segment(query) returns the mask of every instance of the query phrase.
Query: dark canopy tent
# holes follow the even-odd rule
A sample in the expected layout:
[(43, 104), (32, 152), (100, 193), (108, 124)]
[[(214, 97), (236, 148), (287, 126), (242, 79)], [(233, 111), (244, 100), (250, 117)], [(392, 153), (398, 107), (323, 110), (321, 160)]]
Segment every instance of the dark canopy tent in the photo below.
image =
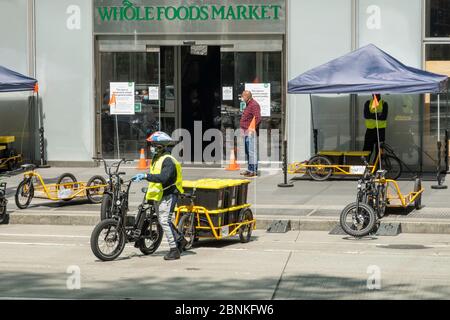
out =
[[(40, 165), (42, 166), (46, 165), (44, 150), (44, 133), (42, 117), (42, 110), (40, 110), (39, 105), (38, 80), (28, 77), (4, 67), (0, 65), (0, 92), (18, 92), (33, 91), (37, 96), (36, 103), (37, 101), (37, 106), (39, 122), (40, 144)], [(36, 159), (30, 159), (34, 162)]]
[[(440, 75), (413, 68), (405, 65), (374, 45), (370, 44), (300, 75), (288, 83), (288, 94), (371, 94), (375, 93), (386, 94), (420, 94), (429, 93), (438, 94), (438, 117), (440, 113), (439, 94), (447, 91), (448, 76)], [(438, 132), (438, 149), (440, 144), (440, 126)], [(287, 179), (285, 171), (285, 184)]]

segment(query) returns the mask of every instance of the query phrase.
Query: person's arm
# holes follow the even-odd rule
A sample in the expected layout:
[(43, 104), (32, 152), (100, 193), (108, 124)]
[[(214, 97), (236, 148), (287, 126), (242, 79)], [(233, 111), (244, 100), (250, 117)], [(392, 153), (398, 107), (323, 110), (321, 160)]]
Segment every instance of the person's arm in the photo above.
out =
[(364, 108), (364, 118), (368, 120), (370, 119), (374, 120), (375, 118), (375, 114), (370, 112), (370, 101), (366, 101)]
[(168, 158), (163, 161), (162, 169), (160, 174), (147, 174), (146, 180), (150, 182), (157, 183), (161, 183), (164, 188), (169, 186), (172, 181), (174, 176), (176, 177), (176, 169), (175, 165), (171, 159), (169, 158)]
[(388, 104), (389, 103), (385, 102), (383, 104), (383, 110), (381, 114), (378, 114), (378, 120), (384, 121), (387, 120), (388, 114)]

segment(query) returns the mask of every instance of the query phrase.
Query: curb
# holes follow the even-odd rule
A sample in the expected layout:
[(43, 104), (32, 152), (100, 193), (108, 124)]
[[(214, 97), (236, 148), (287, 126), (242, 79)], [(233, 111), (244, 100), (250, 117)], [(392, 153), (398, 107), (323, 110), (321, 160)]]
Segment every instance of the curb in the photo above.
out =
[[(100, 220), (98, 216), (90, 214), (61, 214), (21, 213), (14, 213), (10, 215), (10, 224), (47, 225), (85, 226), (95, 226)], [(260, 216), (257, 220), (256, 229), (261, 230), (267, 230), (273, 222), (281, 220), (290, 222), (292, 231), (323, 231), (330, 232), (339, 222), (339, 218), (317, 218), (305, 217), (271, 216)], [(402, 233), (423, 234), (450, 234), (450, 221), (435, 221), (429, 220), (413, 221), (405, 219), (386, 218), (381, 221), (387, 223), (392, 222), (396, 222), (401, 224)]]

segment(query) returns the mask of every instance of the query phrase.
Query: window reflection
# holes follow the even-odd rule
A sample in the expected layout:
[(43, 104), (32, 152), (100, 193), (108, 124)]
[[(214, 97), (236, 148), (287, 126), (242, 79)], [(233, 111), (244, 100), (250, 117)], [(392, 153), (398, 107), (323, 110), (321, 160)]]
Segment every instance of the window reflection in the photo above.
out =
[[(225, 129), (239, 129), (241, 116), (240, 95), (245, 88), (245, 83), (271, 83), (271, 117), (263, 117), (260, 129), (264, 129), (268, 130), (269, 141), (268, 150), (269, 155), (272, 147), (270, 143), (271, 139), (272, 130), (279, 130), (280, 137), (282, 137), (282, 73), (281, 52), (222, 52), (221, 58), (222, 62), (222, 87), (233, 87), (233, 100), (222, 100), (222, 130), (225, 134)], [(280, 153), (281, 155), (281, 138), (279, 142)]]

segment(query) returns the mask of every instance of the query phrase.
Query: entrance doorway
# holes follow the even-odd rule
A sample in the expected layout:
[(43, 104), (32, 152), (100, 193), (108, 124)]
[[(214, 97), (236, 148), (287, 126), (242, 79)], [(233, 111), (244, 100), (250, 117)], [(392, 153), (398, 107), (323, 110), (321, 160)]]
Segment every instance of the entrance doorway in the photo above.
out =
[[(272, 47), (263, 40), (222, 40), (198, 41), (201, 45), (188, 45), (181, 41), (147, 40), (133, 41), (118, 39), (100, 39), (97, 45), (97, 116), (96, 137), (97, 155), (109, 159), (138, 159), (141, 147), (147, 150), (146, 137), (153, 131), (160, 130), (172, 135), (178, 129), (184, 129), (190, 133), (191, 149), (181, 151), (190, 155), (181, 153), (184, 164), (197, 163), (220, 164), (215, 161), (228, 160), (224, 148), (228, 147), (227, 134), (238, 132), (241, 115), (243, 111), (239, 97), (247, 84), (267, 84), (270, 89), (270, 104), (265, 105), (260, 129), (260, 161), (279, 162), (281, 153), (281, 140), (283, 136), (282, 117), (284, 102), (284, 67), (281, 47), (282, 41), (270, 41), (279, 45)], [(110, 101), (110, 87), (112, 82), (123, 82), (134, 83), (135, 93), (135, 114), (119, 115), (111, 114)], [(204, 133), (210, 129), (219, 129), (225, 141), (203, 141)], [(204, 157), (205, 149), (214, 161)], [(221, 154), (209, 154), (210, 150)], [(214, 140), (218, 135), (212, 134)]]
[[(193, 134), (201, 130), (202, 138), (205, 131), (212, 129), (221, 129), (221, 58), (219, 46), (183, 46), (181, 49), (181, 66), (180, 70), (181, 90), (181, 119), (182, 127), (190, 132), (191, 138), (191, 162), (203, 162), (202, 156), (203, 151), (206, 146), (203, 141), (201, 149), (198, 145), (200, 139)], [(195, 128), (202, 127), (196, 131)]]

